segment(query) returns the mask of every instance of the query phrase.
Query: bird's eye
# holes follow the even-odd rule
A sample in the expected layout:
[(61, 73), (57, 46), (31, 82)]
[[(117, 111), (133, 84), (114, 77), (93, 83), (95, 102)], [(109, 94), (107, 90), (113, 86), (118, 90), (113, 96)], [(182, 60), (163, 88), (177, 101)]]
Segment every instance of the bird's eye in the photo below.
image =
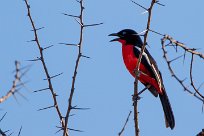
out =
[(126, 35), (126, 32), (124, 31), (123, 30), (122, 35)]

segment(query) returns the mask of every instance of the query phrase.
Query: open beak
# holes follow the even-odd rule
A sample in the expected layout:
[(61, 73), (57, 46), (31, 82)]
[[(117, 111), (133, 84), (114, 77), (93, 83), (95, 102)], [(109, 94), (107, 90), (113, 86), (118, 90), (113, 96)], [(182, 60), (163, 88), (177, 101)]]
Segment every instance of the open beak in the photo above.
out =
[(114, 33), (107, 35), (110, 36), (116, 36), (119, 37), (111, 40), (110, 41), (110, 42), (119, 41), (120, 37), (118, 34), (119, 33)]

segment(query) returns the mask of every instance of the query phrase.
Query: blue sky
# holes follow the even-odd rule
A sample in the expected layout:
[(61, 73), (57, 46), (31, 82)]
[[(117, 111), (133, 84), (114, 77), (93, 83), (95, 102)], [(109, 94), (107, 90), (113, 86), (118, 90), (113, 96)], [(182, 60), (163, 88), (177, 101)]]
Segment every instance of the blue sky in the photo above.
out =
[[(92, 58), (90, 59), (82, 58), (79, 66), (78, 77), (76, 83), (76, 91), (74, 97), (74, 105), (91, 108), (90, 110), (72, 112), (75, 116), (71, 117), (70, 122), (70, 128), (83, 130), (83, 133), (71, 132), (71, 135), (82, 136), (108, 135), (112, 136), (117, 135), (121, 129), (130, 110), (133, 110), (132, 102), (133, 86), (134, 80), (125, 68), (121, 54), (121, 47), (119, 43), (108, 43), (112, 39), (107, 35), (125, 28), (130, 28), (140, 32), (144, 30), (146, 25), (147, 14), (141, 14), (145, 11), (128, 0), (116, 0), (106, 1), (84, 0), (85, 4), (84, 20), (85, 24), (98, 23), (103, 22), (103, 25), (94, 27), (87, 28), (84, 33), (83, 50), (83, 54)], [(21, 126), (23, 127), (22, 131), (22, 135), (28, 135), (32, 136), (39, 135), (61, 135), (61, 133), (55, 134), (57, 130), (56, 125), (60, 124), (54, 109), (40, 111), (36, 111), (40, 108), (52, 105), (52, 100), (49, 91), (38, 93), (32, 93), (32, 91), (47, 87), (47, 82), (43, 80), (45, 77), (40, 62), (29, 62), (25, 60), (36, 58), (39, 54), (35, 43), (29, 42), (25, 42), (33, 39), (33, 34), (31, 30), (31, 26), (27, 16), (25, 4), (22, 0), (2, 0), (0, 6), (0, 35), (1, 39), (0, 54), (1, 67), (0, 76), (1, 96), (5, 94), (10, 87), (13, 79), (14, 61), (19, 60), (23, 66), (32, 65), (31, 69), (24, 79), (27, 83), (28, 90), (22, 88), (21, 92), (27, 97), (28, 101), (17, 95), (18, 104), (13, 97), (0, 105), (0, 116), (7, 112), (5, 119), (0, 124), (0, 128), (3, 130), (11, 129), (16, 135)], [(59, 44), (60, 42), (77, 43), (79, 36), (79, 25), (74, 19), (63, 15), (60, 13), (75, 14), (79, 14), (79, 5), (73, 0), (50, 1), (46, 0), (30, 0), (31, 10), (34, 21), (37, 27), (46, 27), (38, 32), (40, 41), (43, 46), (56, 45), (45, 52), (46, 63), (48, 66), (50, 74), (53, 75), (63, 72), (63, 75), (53, 79), (53, 84), (58, 96), (59, 104), (62, 112), (66, 113), (67, 99), (70, 90), (72, 77), (77, 53), (77, 48), (64, 46)], [(162, 56), (160, 36), (150, 33), (148, 39), (149, 46), (148, 49), (157, 62), (160, 70), (163, 76), (165, 86), (175, 115), (176, 125), (174, 130), (166, 129), (164, 123), (164, 117), (161, 105), (159, 99), (155, 99), (148, 91), (142, 94), (142, 98), (139, 103), (139, 125), (142, 136), (156, 135), (159, 136), (168, 136), (172, 135), (176, 136), (187, 135), (191, 136), (197, 134), (204, 126), (204, 116), (201, 109), (202, 103), (182, 90), (184, 89), (171, 77), (166, 64)], [(202, 44), (204, 42), (203, 33), (204, 29), (203, 6), (204, 2), (201, 0), (194, 2), (187, 2), (183, 0), (177, 1), (170, 1), (164, 0), (160, 1), (165, 7), (155, 5), (151, 24), (151, 28), (156, 31), (170, 35), (190, 47), (200, 48), (199, 52), (204, 52)], [(184, 78), (188, 76), (189, 68), (189, 59), (186, 59), (184, 65), (180, 59), (174, 63), (174, 68), (179, 75)], [(204, 81), (201, 73), (203, 68), (203, 60), (196, 58), (194, 70), (194, 79), (198, 86)], [(134, 131), (133, 116), (131, 116), (123, 136), (134, 135)], [(146, 1), (138, 0), (137, 2), (145, 6), (149, 5), (151, 1)], [(170, 56), (180, 56), (173, 50), (168, 51), (174, 53)], [(140, 83), (138, 88), (142, 89), (143, 87)], [(203, 87), (201, 90), (203, 94)]]

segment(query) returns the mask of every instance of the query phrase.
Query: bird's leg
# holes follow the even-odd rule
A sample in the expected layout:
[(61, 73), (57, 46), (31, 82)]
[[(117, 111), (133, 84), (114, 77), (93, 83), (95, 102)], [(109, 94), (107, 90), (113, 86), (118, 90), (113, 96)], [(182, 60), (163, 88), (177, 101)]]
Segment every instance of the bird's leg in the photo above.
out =
[(149, 83), (146, 87), (145, 85), (145, 88), (141, 90), (138, 94), (139, 95), (143, 93), (145, 91), (151, 87), (151, 85)]
[(135, 68), (133, 71), (133, 72), (138, 79), (139, 79), (140, 76), (142, 75), (143, 76), (147, 76), (145, 77), (149, 76), (145, 73), (139, 70), (137, 73)]
[(134, 102), (141, 99), (141, 97), (139, 95), (143, 93), (145, 91), (151, 87), (152, 86), (148, 84), (145, 88), (140, 91), (136, 96), (134, 95), (132, 95), (132, 99)]
[(143, 72), (139, 70), (140, 71), (136, 72), (138, 70), (135, 69), (134, 68), (133, 72), (136, 77), (139, 78), (142, 73)]
[(136, 95), (132, 95), (133, 106), (135, 102), (141, 99), (142, 98), (138, 95), (134, 96)]

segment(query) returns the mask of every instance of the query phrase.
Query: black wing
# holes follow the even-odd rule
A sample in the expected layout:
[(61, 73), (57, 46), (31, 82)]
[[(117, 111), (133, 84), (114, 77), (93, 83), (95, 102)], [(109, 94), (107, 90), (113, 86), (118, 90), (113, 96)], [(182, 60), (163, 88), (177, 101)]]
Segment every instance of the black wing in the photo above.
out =
[[(160, 89), (161, 88), (164, 88), (163, 83), (160, 72), (159, 70), (156, 62), (151, 55), (147, 49), (145, 49), (145, 52), (144, 50), (141, 62), (144, 66), (145, 65), (151, 74), (152, 78), (156, 79), (159, 84)], [(137, 46), (134, 46), (134, 53), (137, 58), (138, 58), (141, 51), (141, 48)], [(153, 91), (152, 89), (151, 92)]]

